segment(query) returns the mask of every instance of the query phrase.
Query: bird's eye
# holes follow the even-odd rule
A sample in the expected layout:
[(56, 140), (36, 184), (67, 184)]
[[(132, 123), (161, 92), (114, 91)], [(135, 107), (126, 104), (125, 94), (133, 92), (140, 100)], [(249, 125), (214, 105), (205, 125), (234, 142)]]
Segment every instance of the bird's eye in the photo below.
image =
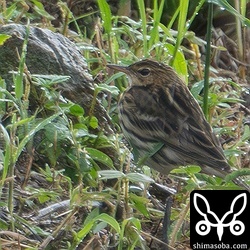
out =
[(143, 76), (148, 76), (150, 73), (150, 69), (146, 68), (144, 68), (137, 71)]

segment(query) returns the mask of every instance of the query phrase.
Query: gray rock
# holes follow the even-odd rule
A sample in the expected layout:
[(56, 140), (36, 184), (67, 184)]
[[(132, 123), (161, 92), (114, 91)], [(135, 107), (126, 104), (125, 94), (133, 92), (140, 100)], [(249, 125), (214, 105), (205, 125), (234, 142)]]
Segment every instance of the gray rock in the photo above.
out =
[[(35, 27), (30, 27), (30, 32), (27, 49), (26, 63), (27, 67), (31, 74), (44, 74), (67, 75), (71, 77), (68, 81), (58, 85), (58, 89), (61, 91), (62, 95), (76, 103), (81, 105), (85, 110), (87, 115), (93, 98), (93, 80), (91, 75), (89, 74), (86, 61), (79, 50), (73, 42), (59, 33), (55, 33), (47, 29), (43, 29)], [(0, 26), (0, 33), (11, 35), (11, 38), (6, 41), (3, 46), (0, 46), (0, 75), (6, 82), (9, 86), (13, 83), (13, 79), (11, 71), (17, 71), (19, 63), (17, 55), (17, 48), (20, 55), (26, 32), (26, 26), (18, 24), (9, 24)], [(99, 119), (99, 129), (103, 128), (107, 132), (111, 132), (111, 124), (108, 116), (105, 110), (97, 100), (94, 112), (94, 115)]]

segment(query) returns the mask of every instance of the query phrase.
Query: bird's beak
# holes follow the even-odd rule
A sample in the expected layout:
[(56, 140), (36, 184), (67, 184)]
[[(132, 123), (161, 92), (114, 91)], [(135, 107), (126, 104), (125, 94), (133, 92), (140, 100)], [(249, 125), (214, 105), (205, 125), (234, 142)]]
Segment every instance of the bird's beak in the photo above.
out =
[(128, 67), (124, 66), (117, 65), (113, 64), (107, 64), (107, 68), (108, 67), (111, 69), (126, 73), (128, 73)]
[(125, 73), (127, 75), (129, 82), (130, 87), (132, 84), (132, 79), (131, 70), (129, 70), (129, 67), (123, 66), (112, 64), (107, 64), (107, 67), (111, 69)]

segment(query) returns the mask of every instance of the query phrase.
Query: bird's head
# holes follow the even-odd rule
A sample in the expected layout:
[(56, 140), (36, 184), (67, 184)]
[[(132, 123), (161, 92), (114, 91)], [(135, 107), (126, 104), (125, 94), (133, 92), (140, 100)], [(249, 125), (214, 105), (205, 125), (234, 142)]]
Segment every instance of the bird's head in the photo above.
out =
[(110, 64), (106, 66), (112, 69), (123, 72), (127, 75), (129, 79), (130, 85), (134, 86), (136, 85), (140, 85), (157, 84), (155, 83), (161, 84), (165, 84), (171, 80), (177, 77), (178, 78), (176, 74), (171, 67), (165, 65), (161, 63), (148, 59), (147, 59), (135, 63), (129, 66), (123, 66)]

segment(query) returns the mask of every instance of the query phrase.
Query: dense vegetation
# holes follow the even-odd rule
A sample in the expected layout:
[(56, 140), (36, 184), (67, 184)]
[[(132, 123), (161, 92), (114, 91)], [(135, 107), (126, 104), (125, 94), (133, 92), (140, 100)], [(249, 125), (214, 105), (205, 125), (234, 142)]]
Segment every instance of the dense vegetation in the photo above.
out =
[[(250, 62), (248, 45), (250, 41), (248, 12), (250, 6), (247, 1), (206, 0), (126, 1), (52, 1), (26, 0), (17, 1), (1, 1), (0, 21), (2, 25), (13, 22), (27, 25), (27, 33), (31, 25), (59, 32), (74, 41), (79, 47), (88, 64), (89, 70), (94, 79), (92, 108), (87, 112), (78, 104), (63, 97), (57, 90), (57, 85), (67, 80), (67, 76), (42, 76), (30, 74), (25, 64), (28, 36), (24, 42), (20, 57), (19, 67), (13, 76), (13, 89), (6, 87), (5, 79), (0, 78), (0, 171), (1, 176), (0, 187), (0, 249), (164, 249), (162, 230), (162, 221), (167, 194), (152, 187), (151, 183), (165, 185), (178, 190), (172, 206), (169, 242), (171, 249), (189, 249), (189, 194), (194, 189), (237, 189), (231, 181), (236, 175), (250, 175), (249, 118), (250, 113), (249, 76), (248, 69)], [(177, 169), (170, 174), (171, 180), (153, 171), (147, 166), (134, 166), (129, 145), (124, 140), (119, 127), (116, 108), (119, 97), (128, 84), (124, 74), (111, 71), (105, 66), (109, 63), (128, 65), (143, 58), (152, 58), (172, 66), (188, 85), (191, 91), (202, 107), (207, 118), (222, 142), (228, 161), (237, 171), (227, 176), (226, 181), (200, 173), (200, 166), (188, 166)], [(111, 131), (105, 131), (91, 112), (97, 100), (102, 104), (110, 118)], [(43, 105), (30, 112), (30, 88), (25, 78), (31, 79), (31, 83), (39, 89)], [(5, 34), (0, 34), (0, 47), (10, 37)], [(58, 204), (60, 210), (54, 210), (53, 204)], [(206, 40), (211, 41), (211, 46), (207, 46)]]

